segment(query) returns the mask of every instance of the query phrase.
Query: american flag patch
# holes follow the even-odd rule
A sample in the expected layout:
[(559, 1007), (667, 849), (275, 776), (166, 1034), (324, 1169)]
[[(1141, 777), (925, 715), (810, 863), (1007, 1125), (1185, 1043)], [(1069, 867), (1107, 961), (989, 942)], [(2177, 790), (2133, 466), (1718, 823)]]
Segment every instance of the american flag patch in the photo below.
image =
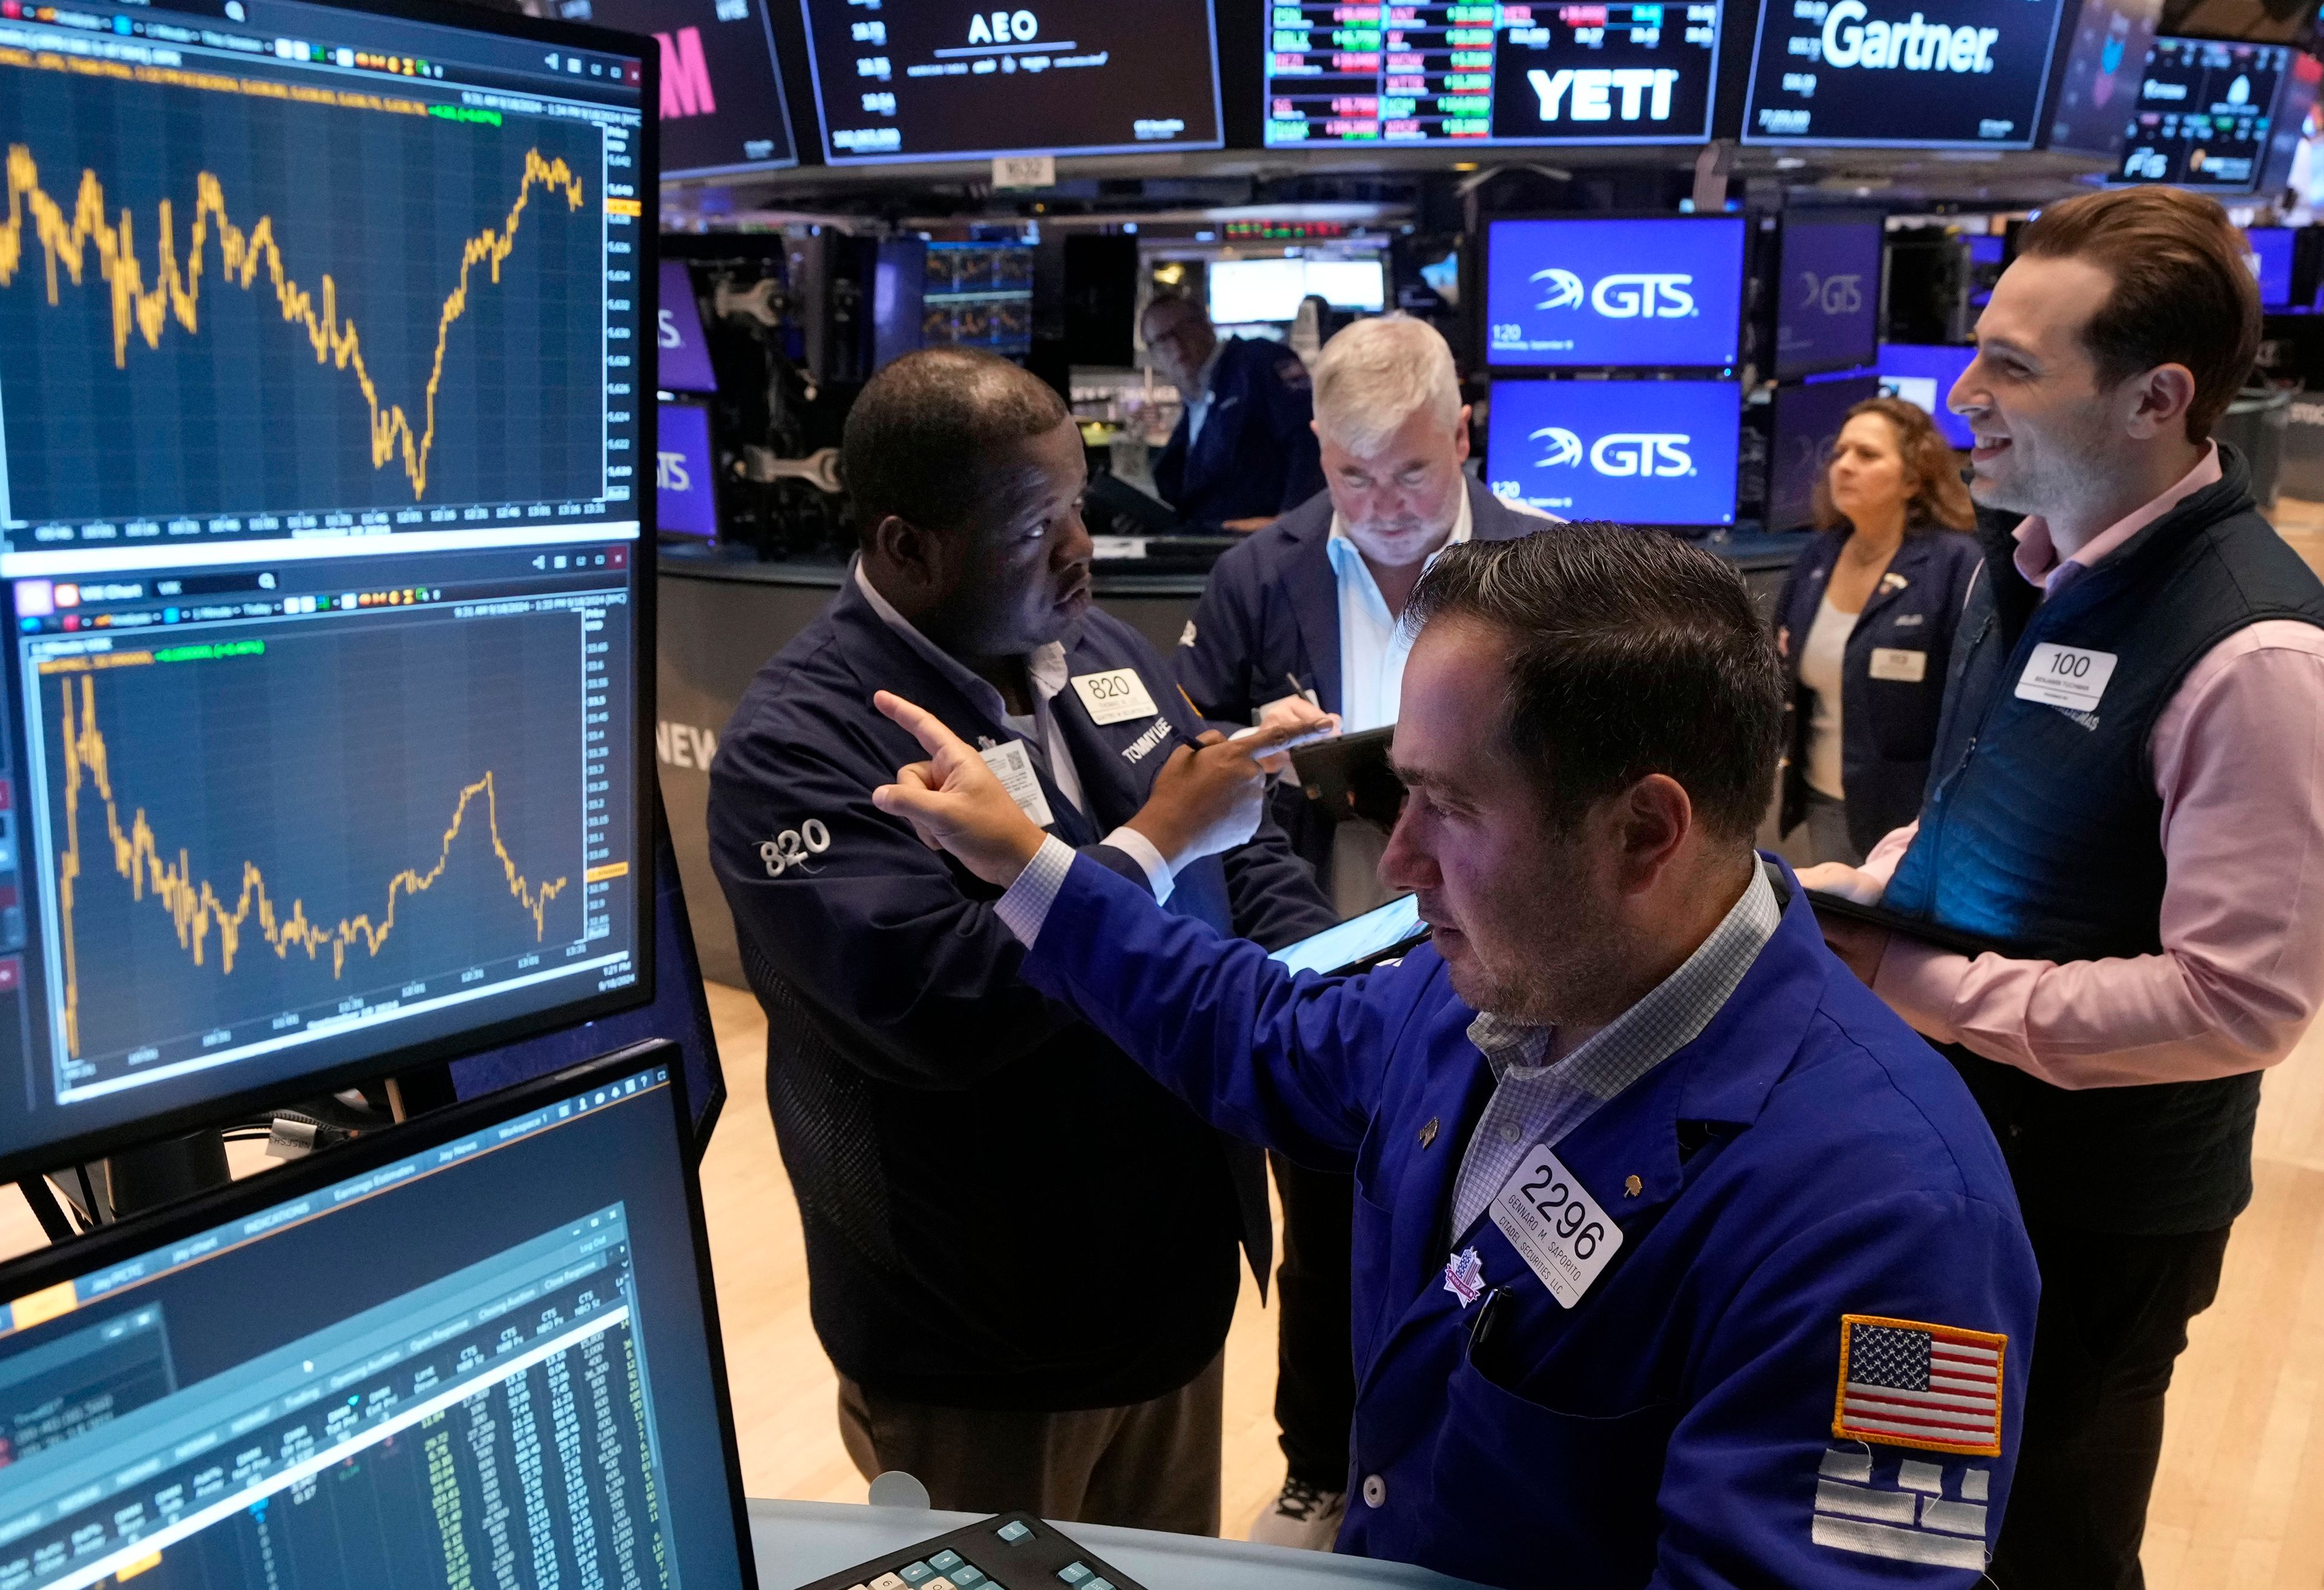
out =
[(2000, 1450), (2002, 1377), (2006, 1336), (1907, 1320), (1844, 1314), (1833, 1433), (1837, 1437), (1890, 1446), (1977, 1456), (1998, 1456)]

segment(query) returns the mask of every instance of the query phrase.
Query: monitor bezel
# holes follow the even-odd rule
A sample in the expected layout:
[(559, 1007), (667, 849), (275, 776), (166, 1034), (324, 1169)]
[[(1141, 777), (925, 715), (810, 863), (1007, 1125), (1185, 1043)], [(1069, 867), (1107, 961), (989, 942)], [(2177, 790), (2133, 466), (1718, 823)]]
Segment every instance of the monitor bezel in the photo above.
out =
[(675, 1166), (683, 1184), (739, 1563), (744, 1586), (756, 1585), (757, 1576), (696, 1157), (692, 1151), (692, 1120), (682, 1052), (674, 1041), (652, 1039), (471, 1101), (456, 1103), (145, 1214), (133, 1216), (0, 1263), (0, 1299), (22, 1298), (402, 1160), (618, 1077), (657, 1067), (667, 1068)]
[[(1475, 367), (1487, 376), (1556, 376), (1608, 373), (1667, 372), (1690, 379), (1739, 378), (1751, 310), (1749, 294), (1755, 232), (1751, 217), (1738, 209), (1705, 213), (1628, 209), (1602, 211), (1515, 211), (1493, 213), (1478, 217), (1474, 250)], [(1671, 221), (1696, 224), (1727, 222), (1738, 228), (1740, 244), (1738, 274), (1738, 288), (1734, 350), (1726, 362), (1709, 364), (1633, 363), (1545, 364), (1528, 360), (1505, 363), (1495, 360), (1490, 344), (1489, 283), (1494, 227), (1502, 222), (1631, 222), (1643, 220)]]
[[(632, 806), (635, 841), (629, 875), (632, 920), (638, 927), (631, 955), (638, 975), (630, 985), (560, 1004), (272, 1080), (244, 1086), (106, 1125), (62, 1132), (12, 1151), (0, 1150), (0, 1180), (42, 1173), (198, 1131), (217, 1128), (268, 1107), (475, 1053), (530, 1035), (651, 1003), (656, 972), (652, 929), (654, 901), (653, 813), (659, 788), (652, 748), (656, 710), (657, 504), (651, 493), (632, 491), (640, 533), (628, 559), (632, 641)], [(637, 36), (588, 24), (541, 19), (443, 0), (299, 0), (357, 16), (376, 15), (640, 60), (641, 107), (659, 107), (659, 49), (640, 50)], [(641, 114), (638, 141), (644, 176), (638, 182), (636, 295), (641, 328), (659, 323), (659, 116)], [(654, 387), (633, 365), (640, 457), (659, 452)], [(13, 611), (14, 581), (0, 581), (0, 600)], [(369, 550), (368, 556), (394, 556), (392, 545)]]
[[(1702, 367), (1666, 367), (1674, 373), (1666, 377), (1655, 373), (1616, 377), (1603, 381), (1562, 370), (1545, 374), (1536, 372), (1495, 376), (1488, 395), (1505, 382), (1517, 386), (1645, 384), (1665, 379), (1691, 384), (1725, 386), (1734, 393), (1737, 463), (1729, 495), (1735, 504), (1734, 515), (1725, 522), (1611, 521), (1638, 529), (1662, 532), (1695, 541), (1736, 533), (1743, 523), (1740, 497), (1743, 471), (1742, 444), (1748, 392), (1738, 372), (1718, 376), (1691, 373)], [(1489, 408), (1486, 423), (1488, 450), (1483, 479), (1489, 493), (1491, 411)], [(1656, 372), (1665, 367), (1642, 367)]]

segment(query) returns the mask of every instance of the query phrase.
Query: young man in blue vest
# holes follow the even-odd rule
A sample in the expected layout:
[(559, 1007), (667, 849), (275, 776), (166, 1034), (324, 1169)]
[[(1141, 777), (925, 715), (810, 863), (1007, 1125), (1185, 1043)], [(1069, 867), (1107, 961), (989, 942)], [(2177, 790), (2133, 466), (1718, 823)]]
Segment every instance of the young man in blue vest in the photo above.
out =
[[(1180, 685), (1204, 716), (1216, 721), (1305, 724), (1334, 713), (1351, 733), (1393, 725), (1411, 638), (1398, 622), (1420, 576), (1449, 544), (1512, 539), (1553, 522), (1536, 511), (1506, 504), (1464, 474), (1471, 423), (1450, 348), (1433, 326), (1399, 314), (1359, 320), (1329, 340), (1314, 367), (1315, 430), (1326, 489), (1220, 557), (1174, 659)], [(1280, 1154), (1270, 1156), (1285, 1216), (1275, 1410), (1287, 1466), (1286, 1484), (1251, 1528), (1253, 1540), (1328, 1549), (1344, 1511), (1344, 1465), (1355, 1390), (1348, 1356), (1348, 1250), (1352, 1194), (1348, 1177), (1308, 1169)], [(1293, 782), (1278, 787), (1273, 813), (1297, 851), (1313, 864), (1343, 918), (1387, 900), (1376, 871), (1385, 837), (1367, 824), (1325, 821)]]
[(1775, 773), (1784, 690), (1770, 633), (1732, 569), (1672, 537), (1591, 525), (1446, 551), (1416, 592), (1395, 760), (1408, 796), (1381, 867), (1416, 895), (1434, 938), (1396, 964), (1348, 978), (1291, 974), (1255, 947), (1157, 910), (1150, 895), (1030, 826), (981, 759), (930, 714), (885, 693), (878, 704), (927, 751), (874, 797), (1004, 892), (994, 910), (1026, 945), (1025, 980), (1106, 1031), (1139, 1064), (1223, 1129), (1355, 1176), (1353, 1337), (1360, 1384), (1340, 1551), (1407, 1560), (1491, 1585), (1630, 1590), (1976, 1585), (2008, 1492), (2036, 1282), (2002, 1158), (1960, 1077), (1831, 957), (1791, 875), (1751, 849)]
[(1876, 847), (1863, 869), (1815, 868), (1803, 877), (1990, 944), (1975, 957), (1833, 920), (1827, 934), (1866, 981), (1955, 1061), (2006, 1152), (2043, 1273), (2038, 1354), (2016, 1491), (1990, 1575), (2005, 1590), (2134, 1589), (2167, 1390), (2189, 1319), (2213, 1300), (2232, 1220), (2248, 1200), (2260, 1072), (2289, 1052), (2324, 1000), (2324, 917), (2308, 883), (2324, 872), (2324, 587), (2254, 506), (2245, 460), (2209, 434), (2252, 365), (2261, 313), (2243, 242), (2211, 199), (2147, 186), (2068, 200), (2030, 225), (1978, 327), (1978, 351), (1949, 400), (1969, 424), (1985, 563), (1970, 587), (1921, 819)]

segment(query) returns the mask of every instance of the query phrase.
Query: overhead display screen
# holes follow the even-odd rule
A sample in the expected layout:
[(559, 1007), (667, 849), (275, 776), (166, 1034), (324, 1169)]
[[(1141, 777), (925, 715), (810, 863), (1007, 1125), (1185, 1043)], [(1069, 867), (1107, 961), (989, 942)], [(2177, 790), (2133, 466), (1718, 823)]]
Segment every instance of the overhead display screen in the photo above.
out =
[(1307, 296), (1320, 297), (1334, 309), (1379, 314), (1386, 306), (1386, 271), (1378, 259), (1278, 259), (1213, 260), (1205, 272), (1206, 300), (1212, 320), (1220, 325), (1292, 322)]
[(1776, 318), (1775, 374), (1779, 379), (1871, 363), (1877, 347), (1884, 227), (1878, 217), (1812, 218), (1794, 214), (1784, 218), (1781, 240), (1781, 284)]
[(1721, 7), (1714, 4), (1504, 5), (1445, 3), (1381, 5), (1302, 0), (1273, 5), (1265, 60), (1266, 142), (1269, 146), (1454, 143), (1634, 143), (1700, 141), (1709, 137)]
[(2132, 113), (2118, 180), (2163, 182), (2219, 192), (2254, 191), (2269, 143), (2273, 106), (2293, 51), (2285, 46), (2160, 37), (2150, 51), (2135, 107)]
[(1947, 406), (1950, 392), (1977, 353), (1973, 347), (1956, 345), (1922, 345), (1883, 342), (1880, 347), (1877, 365), (1881, 393), (1904, 400), (1930, 413), (1950, 445), (1957, 449), (1970, 448), (1974, 439), (1966, 422)]
[(2026, 149), (2034, 142), (2062, 8), (2059, 0), (1831, 0), (1764, 6), (1755, 49), (1744, 129), (1745, 143)]
[(1713, 526), (1734, 523), (1739, 447), (1740, 390), (1736, 383), (1701, 381), (1500, 381), (1492, 386), (1488, 425), (1487, 481), (1495, 495), (1574, 520), (1602, 520), (1643, 526)]
[(1488, 363), (1495, 368), (1729, 366), (1736, 360), (1740, 321), (1746, 223), (1740, 216), (1707, 217), (1503, 219), (1488, 223), (1486, 255)]
[(659, 97), (660, 173), (665, 180), (732, 174), (795, 166), (797, 156), (763, 0), (558, 0), (558, 16), (654, 37), (658, 43), (661, 67)]
[(2148, 52), (2158, 29), (2163, 0), (2082, 0), (2067, 36), (2062, 34), (2056, 51), (2064, 58), (2047, 113), (2050, 125), (2045, 148), (2115, 162), (2122, 156), (2126, 120), (2131, 116)]
[(1222, 147), (1214, 24), (1209, 0), (1144, 0), (1133, 6), (1105, 0), (1047, 0), (1036, 9), (994, 10), (948, 3), (893, 5), (885, 0), (802, 0), (827, 162), (846, 164), (980, 158), (1016, 153), (1091, 154)]
[(1765, 527), (1773, 533), (1809, 527), (1812, 518), (1814, 495), (1851, 408), (1881, 393), (1879, 377), (1864, 375), (1778, 386), (1774, 394), (1767, 497), (1765, 509)]

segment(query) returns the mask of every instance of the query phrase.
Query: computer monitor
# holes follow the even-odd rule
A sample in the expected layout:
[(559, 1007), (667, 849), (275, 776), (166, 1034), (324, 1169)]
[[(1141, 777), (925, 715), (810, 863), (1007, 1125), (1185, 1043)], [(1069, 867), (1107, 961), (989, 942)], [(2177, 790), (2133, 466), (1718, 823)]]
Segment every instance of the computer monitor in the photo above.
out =
[(2251, 249), (2263, 310), (2282, 310), (2291, 306), (2294, 294), (2296, 228), (2278, 226), (2256, 227), (2244, 228), (2244, 236)]
[[(652, 525), (643, 467), (654, 456), (654, 58), (626, 34), (413, 1), (390, 9), (235, 0), (244, 22), (189, 4), (124, 12), (119, 31), (92, 35), (47, 10), (0, 20), (0, 138), (25, 225), (0, 274), (0, 602), (7, 619), (0, 814), (0, 1174), (46, 1168), (360, 1078), (641, 1002), (650, 991), (650, 574), (635, 553)], [(113, 221), (76, 231), (76, 205)]]
[(1572, 519), (1688, 529), (1727, 527), (1736, 521), (1741, 389), (1734, 381), (1573, 381), (1498, 379), (1490, 389), (1485, 481), (1496, 495)]
[(1775, 374), (1781, 380), (1870, 364), (1877, 353), (1885, 226), (1878, 217), (1823, 217), (1793, 211), (1784, 217), (1780, 240), (1781, 274), (1775, 315)]
[(1499, 218), (1487, 223), (1485, 253), (1487, 364), (1495, 370), (1569, 367), (1732, 367), (1737, 358), (1741, 320), (1747, 221), (1740, 216), (1712, 217)]
[(1301, 303), (1309, 296), (1322, 297), (1334, 310), (1377, 314), (1386, 306), (1386, 269), (1379, 259), (1260, 258), (1212, 261), (1204, 274), (1210, 319), (1218, 325), (1289, 323), (1296, 319)]
[(706, 344), (706, 337), (687, 266), (683, 261), (664, 259), (659, 265), (656, 380), (659, 389), (701, 394), (715, 393), (717, 384)]
[(2040, 147), (2114, 164), (2121, 159), (2126, 120), (2134, 108), (2149, 48), (2153, 42), (2163, 7), (2162, 0), (2079, 0), (2055, 52), (2054, 82), (2046, 113), (2047, 130)]
[(660, 403), (656, 469), (657, 527), (660, 533), (715, 539), (720, 530), (708, 407), (698, 402), (667, 402)]
[(2036, 142), (2065, 0), (1918, 0), (1909, 6), (1885, 0), (1833, 0), (1828, 5), (1767, 5), (1760, 10), (1743, 130), (1746, 143), (2027, 149)]
[(1812, 527), (1814, 494), (1850, 409), (1859, 402), (1878, 396), (1882, 386), (1877, 375), (1831, 377), (1794, 384), (1778, 384), (1772, 400), (1768, 484), (1763, 521), (1767, 531), (1780, 532)]
[(2295, 51), (2286, 46), (2166, 37), (2153, 41), (2136, 103), (2129, 111), (2126, 145), (2116, 180), (2124, 182), (2165, 182), (2218, 194), (2251, 193), (2256, 188), (2268, 150), (2275, 103)]
[(571, 22), (589, 22), (655, 39), (661, 65), (659, 90), (660, 175), (665, 179), (734, 176), (795, 166), (798, 160), (766, 6), (783, 0), (557, 0), (555, 14)]
[(858, 0), (801, 0), (827, 163), (837, 165), (983, 159), (1008, 153), (1093, 154), (1218, 149), (1222, 143), (1213, 0), (1049, 0), (1037, 10), (908, 5), (884, 8)]
[(159, 1590), (233, 1585), (321, 1587), (667, 1585), (690, 1590), (744, 1590), (755, 1578), (680, 1068), (657, 1045), (431, 1114), (177, 1206), (57, 1245), (0, 1270), (1, 1517), (0, 1576), (22, 1590), (73, 1590), (134, 1578)]
[(1320, 149), (1391, 146), (1592, 145), (1700, 143), (1711, 136), (1723, 6), (1713, 3), (1679, 5), (1641, 0), (1558, 6), (1345, 7), (1309, 1), (1296, 6), (1276, 5), (1260, 42), (1267, 146)]
[(934, 241), (926, 245), (920, 295), (920, 347), (970, 347), (1021, 360), (1031, 351), (1036, 247), (1029, 241), (1009, 239)]
[(1877, 370), (1881, 392), (1911, 402), (1932, 415), (1947, 441), (1957, 449), (1969, 449), (1974, 442), (1967, 423), (1947, 408), (1948, 394), (1977, 353), (1973, 347), (1959, 345), (1883, 343), (1878, 351)]

